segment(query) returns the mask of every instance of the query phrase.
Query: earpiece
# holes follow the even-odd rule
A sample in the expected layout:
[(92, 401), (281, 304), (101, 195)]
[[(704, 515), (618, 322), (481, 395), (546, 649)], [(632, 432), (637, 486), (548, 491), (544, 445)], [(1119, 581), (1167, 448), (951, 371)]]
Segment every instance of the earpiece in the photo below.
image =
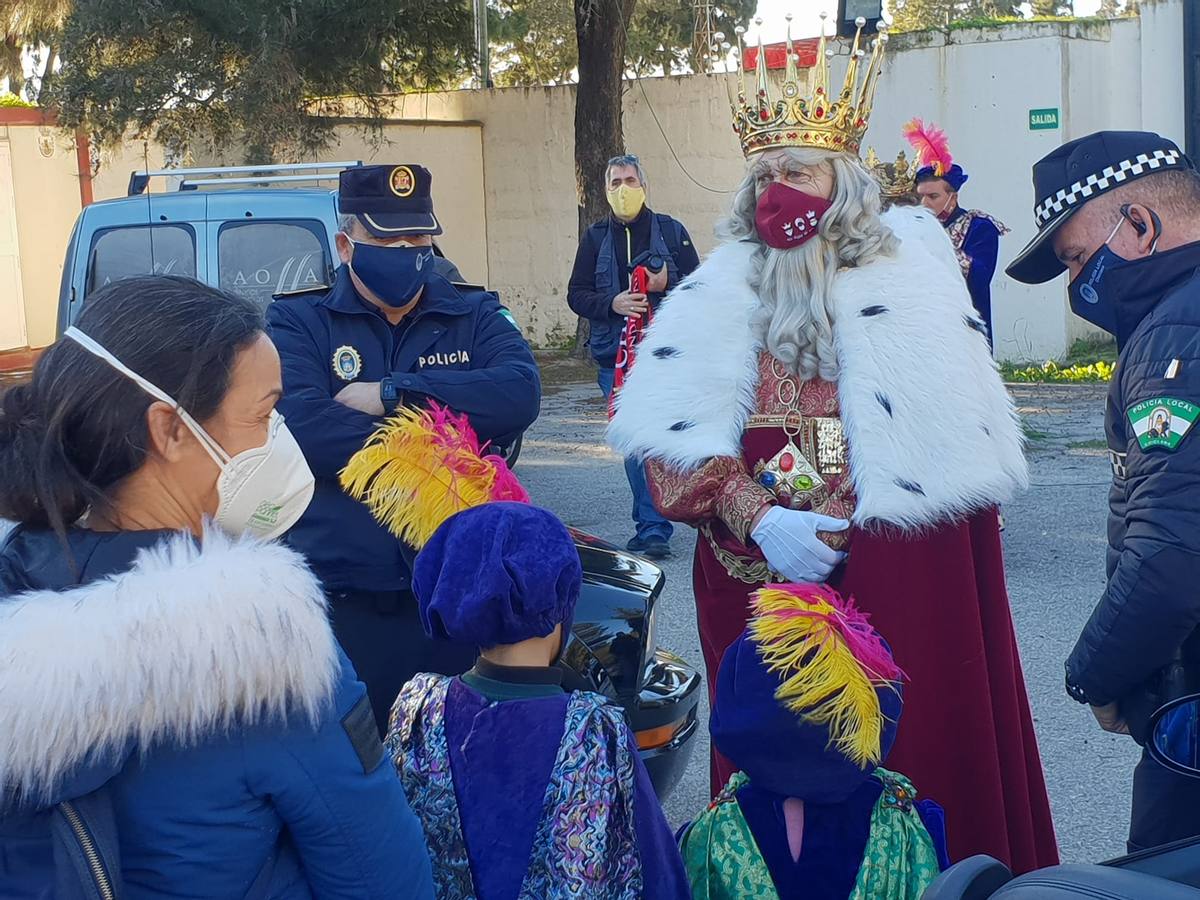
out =
[[(1121, 206), (1120, 210), (1121, 214), (1131, 225), (1135, 230), (1139, 237), (1145, 235), (1147, 231), (1146, 223), (1133, 219), (1130, 213), (1132, 205), (1127, 203)], [(1156, 229), (1160, 229), (1161, 225), (1157, 218), (1156, 214), (1151, 213)]]
[[(1139, 237), (1146, 235), (1148, 228), (1145, 222), (1139, 221), (1132, 218), (1131, 214), (1131, 204), (1124, 204), (1120, 209), (1122, 216), (1132, 225)], [(1163, 228), (1161, 219), (1153, 209), (1146, 208), (1154, 229), (1155, 241), (1155, 245), (1162, 232)]]

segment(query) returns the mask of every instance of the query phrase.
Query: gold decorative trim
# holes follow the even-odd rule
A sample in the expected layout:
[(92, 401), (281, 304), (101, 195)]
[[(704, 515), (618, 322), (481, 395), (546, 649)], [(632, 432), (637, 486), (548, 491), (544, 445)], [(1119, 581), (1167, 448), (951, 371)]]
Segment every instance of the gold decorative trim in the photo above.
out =
[(748, 584), (763, 584), (772, 579), (771, 570), (765, 560), (757, 560), (736, 554), (720, 546), (712, 533), (710, 523), (706, 522), (699, 526), (699, 530), (708, 542), (716, 558), (731, 577)]

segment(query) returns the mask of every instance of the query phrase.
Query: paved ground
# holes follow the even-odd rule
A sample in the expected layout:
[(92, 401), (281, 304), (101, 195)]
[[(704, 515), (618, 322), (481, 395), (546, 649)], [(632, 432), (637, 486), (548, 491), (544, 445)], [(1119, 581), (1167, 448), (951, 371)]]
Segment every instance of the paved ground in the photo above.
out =
[[(1029, 433), (1034, 487), (1006, 509), (1006, 550), (1012, 605), (1064, 860), (1094, 860), (1120, 854), (1128, 822), (1129, 783), (1138, 748), (1128, 739), (1103, 734), (1085, 709), (1069, 700), (1063, 692), (1063, 662), (1103, 586), (1104, 523), (1108, 466), (1101, 448), (1104, 388), (1087, 386), (1019, 386), (1014, 391)], [(518, 469), (535, 500), (556, 510), (567, 522), (621, 545), (630, 536), (629, 495), (621, 463), (602, 442), (605, 407), (586, 370), (561, 367), (550, 371), (541, 417), (528, 434)], [(689, 577), (694, 531), (681, 527), (673, 540), (674, 559), (665, 564), (668, 580), (659, 621), (660, 644), (700, 665)], [(707, 802), (707, 738), (705, 734), (684, 782), (666, 804), (668, 815), (675, 824), (687, 819)]]

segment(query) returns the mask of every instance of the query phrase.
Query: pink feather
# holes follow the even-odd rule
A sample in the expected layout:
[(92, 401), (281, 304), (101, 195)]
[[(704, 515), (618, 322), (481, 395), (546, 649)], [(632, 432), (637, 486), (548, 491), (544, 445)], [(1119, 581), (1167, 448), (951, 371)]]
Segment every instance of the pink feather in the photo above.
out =
[(491, 490), (491, 500), (496, 501), (512, 501), (526, 503), (530, 503), (531, 499), (528, 493), (504, 460), (499, 455), (488, 455), (482, 458), (494, 466), (496, 471), (495, 480)]
[(833, 613), (824, 613), (802, 608), (774, 611), (770, 615), (779, 619), (800, 616), (826, 619), (845, 641), (852, 654), (873, 681), (899, 681), (907, 679), (904, 672), (898, 667), (886, 643), (870, 624), (868, 614), (858, 609), (852, 598), (845, 598), (828, 586), (796, 583), (764, 585), (764, 590), (779, 590), (790, 594), (808, 605), (823, 601), (833, 607)]
[[(494, 501), (512, 501), (529, 503), (532, 499), (501, 456), (494, 454), (484, 455), (485, 446), (481, 447), (478, 437), (465, 414), (458, 414), (432, 400), (428, 406), (435, 438), (440, 445), (451, 449), (465, 448), (491, 466), (495, 473), (490, 499)], [(447, 453), (447, 463), (453, 471), (456, 457), (453, 453)]]
[(916, 152), (921, 167), (933, 166), (935, 175), (941, 176), (948, 172), (954, 161), (948, 146), (948, 141), (944, 131), (932, 124), (927, 125), (919, 118), (915, 118), (903, 127), (902, 132)]

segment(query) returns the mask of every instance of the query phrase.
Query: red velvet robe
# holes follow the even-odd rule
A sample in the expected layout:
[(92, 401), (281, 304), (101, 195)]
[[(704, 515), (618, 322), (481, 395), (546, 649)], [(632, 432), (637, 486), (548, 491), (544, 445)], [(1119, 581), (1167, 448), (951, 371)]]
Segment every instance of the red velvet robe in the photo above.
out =
[[(855, 599), (887, 641), (907, 677), (904, 711), (895, 747), (884, 764), (909, 776), (921, 793), (945, 806), (950, 853), (954, 861), (985, 852), (1020, 872), (1058, 863), (1058, 851), (1008, 603), (996, 510), (987, 509), (965, 519), (911, 534), (892, 528), (852, 531), (847, 540), (848, 559), (834, 574), (829, 584)], [(746, 626), (749, 595), (768, 579), (763, 558), (748, 536), (750, 524), (759, 508), (778, 499), (754, 479), (754, 467), (777, 453), (787, 442), (781, 423), (796, 384), (765, 352), (760, 358), (756, 409), (743, 436), (743, 457), (717, 457), (686, 474), (649, 460), (650, 487), (664, 516), (699, 527), (693, 573), (698, 625), (711, 696), (722, 654)], [(813, 508), (828, 515), (850, 517), (855, 506), (846, 469), (817, 466), (830, 489)], [(798, 410), (805, 417), (836, 419), (839, 414), (835, 385), (813, 380), (800, 386)], [(712, 786), (715, 795), (734, 768), (714, 750)]]

